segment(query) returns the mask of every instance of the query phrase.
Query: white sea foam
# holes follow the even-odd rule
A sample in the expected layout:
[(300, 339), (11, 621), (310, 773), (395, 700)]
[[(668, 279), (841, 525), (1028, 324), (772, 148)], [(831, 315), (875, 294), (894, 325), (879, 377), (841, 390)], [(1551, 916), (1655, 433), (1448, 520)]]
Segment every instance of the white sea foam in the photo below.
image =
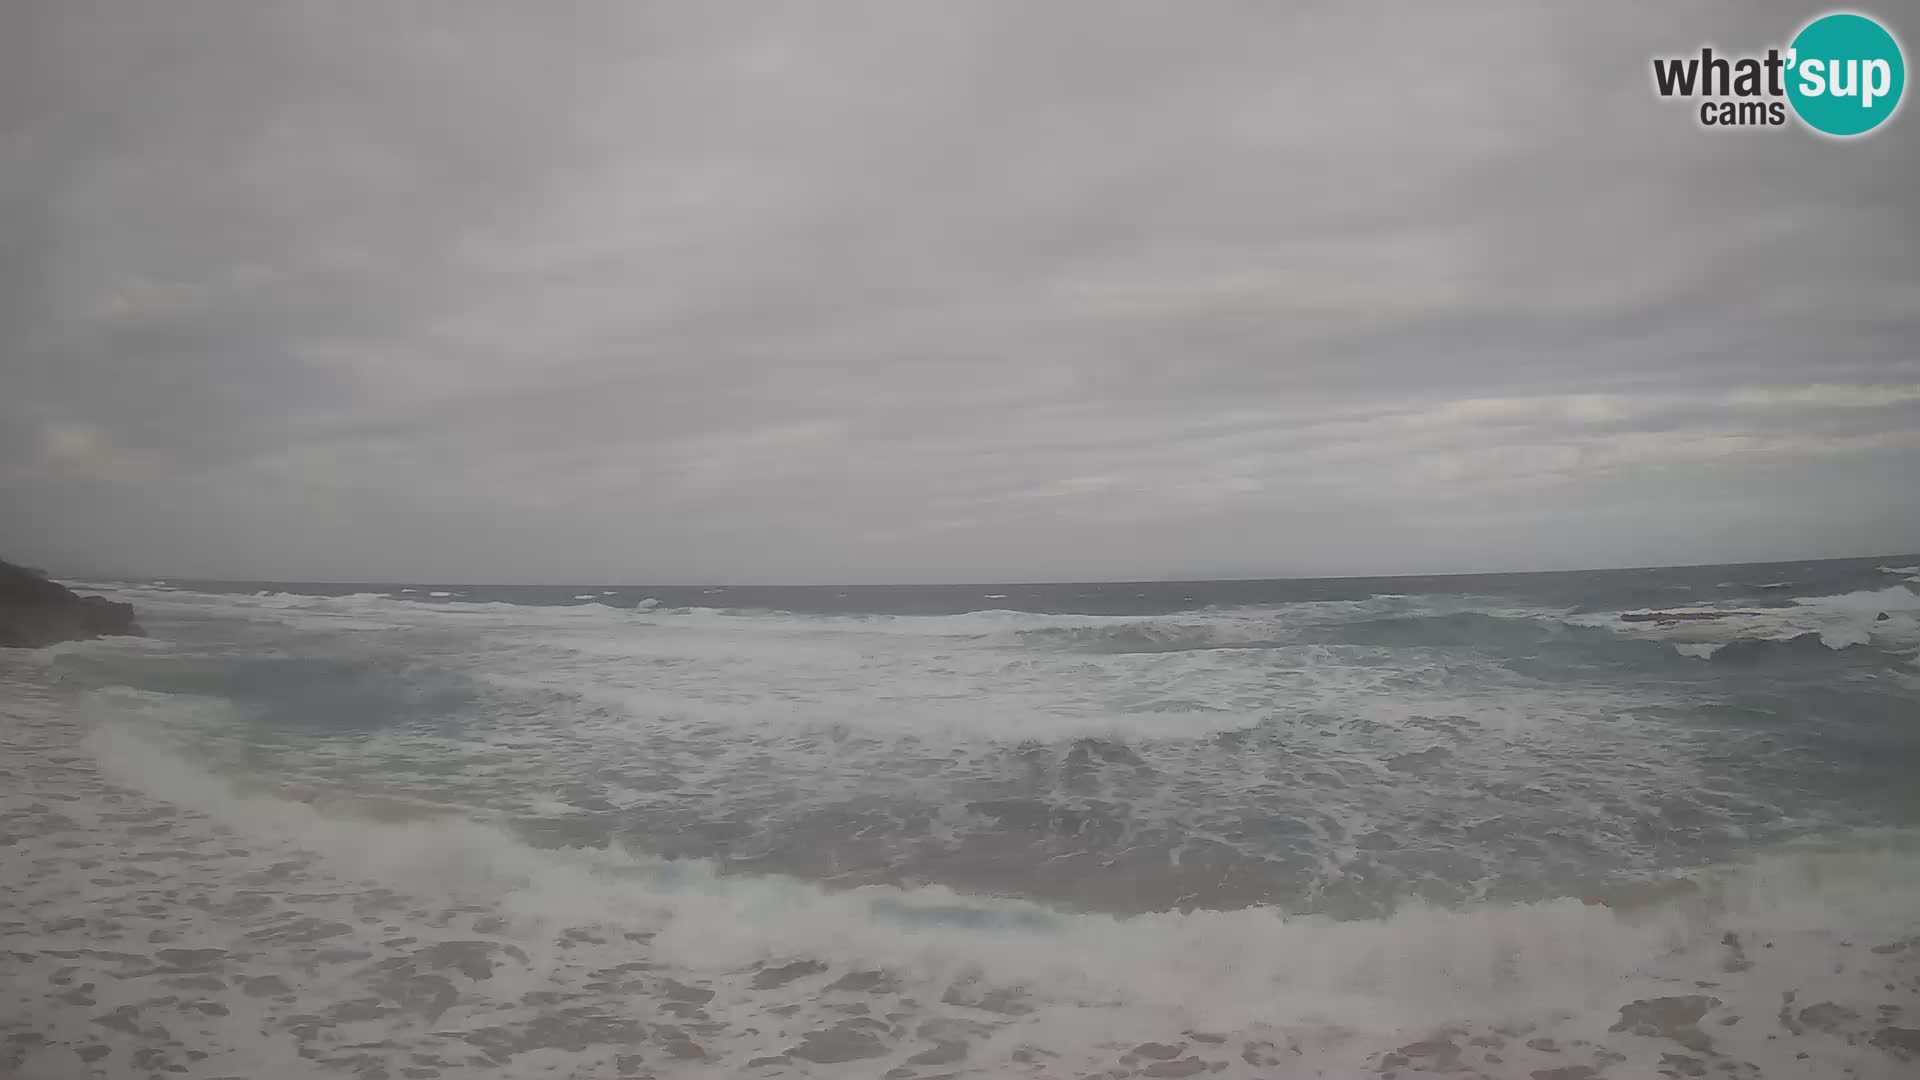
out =
[[(791, 825), (880, 793), (931, 818), (924, 828), (994, 833), (995, 822), (968, 819), (957, 785), (1018, 783), (1034, 765), (1016, 756), (1040, 747), (1049, 762), (1086, 738), (1125, 743), (1144, 770), (1107, 770), (1086, 790), (1042, 791), (1036, 798), (1102, 798), (1126, 806), (1128, 823), (1175, 860), (1184, 840), (1260, 860), (1259, 823), (1222, 817), (1230, 811), (1286, 819), (1318, 838), (1294, 872), (1335, 883), (1372, 859), (1362, 845), (1406, 845), (1435, 817), (1478, 820), (1491, 790), (1519, 820), (1538, 822), (1542, 802), (1607, 818), (1703, 786), (1696, 759), (1743, 737), (1678, 728), (1650, 711), (1676, 702), (1661, 685), (1548, 685), (1468, 654), (1310, 643), (1323, 627), (1417, 610), (1405, 598), (1186, 613), (1151, 618), (995, 612), (910, 617), (624, 611), (590, 603), (548, 606), (288, 596), (169, 598), (167, 611), (207, 611), (324, 636), (309, 648), (340, 648), (338, 630), (383, 624), (398, 636), (375, 647), (464, 673), (505, 700), (502, 725), (483, 724), (484, 706), (450, 735), (375, 733), (354, 744), (317, 744), (282, 766), (353, 776), (375, 754), (385, 777), (431, 788), (439, 763), (453, 761), (500, 804), (539, 814), (519, 792), (549, 790), (628, 762), (660, 771), (646, 805), (666, 812), (695, 800), (712, 815)], [(1470, 892), (1501, 856), (1496, 832), (1396, 873)], [(1626, 858), (1634, 836), (1622, 830), (1587, 837), (1587, 848)], [(1716, 811), (1702, 833), (1738, 827)], [(1550, 798), (1534, 790), (1546, 776), (1565, 786)], [(1247, 749), (1220, 742), (1222, 736), (1259, 740)], [(594, 785), (632, 787), (612, 775)]]
[(1373, 615), (1475, 611), (1517, 617), (1537, 616), (1542, 610), (1479, 597), (1412, 598), (1388, 595), (1360, 600), (1303, 602), (1276, 607), (1220, 608), (1158, 616), (1053, 614), (989, 608), (952, 615), (814, 614), (705, 607), (666, 608), (651, 596), (624, 610), (599, 603), (539, 605), (467, 601), (448, 591), (431, 591), (432, 602), (380, 593), (325, 595), (261, 591), (252, 595), (158, 590), (140, 587), (117, 587), (104, 590), (143, 609), (264, 620), (290, 625), (336, 626), (341, 618), (361, 618), (372, 624), (429, 625), (454, 617), (525, 628), (570, 624), (612, 612), (625, 615), (625, 624), (656, 625), (682, 631), (691, 626), (734, 629), (750, 622), (756, 631), (816, 634), (824, 630), (921, 638), (982, 638), (998, 635), (1008, 644), (1018, 644), (1022, 632), (1058, 630), (1106, 631), (1206, 635), (1225, 645), (1270, 640), (1278, 630), (1323, 627)]
[(1794, 603), (1799, 607), (1824, 613), (1832, 613), (1871, 618), (1882, 612), (1920, 613), (1920, 595), (1903, 586), (1896, 585), (1877, 590), (1864, 590), (1829, 596), (1795, 598)]
[[(1792, 845), (1746, 862), (1694, 874), (1687, 889), (1648, 888), (1606, 906), (1574, 900), (1447, 910), (1413, 906), (1384, 919), (1341, 923), (1264, 909), (1108, 918), (931, 888), (831, 890), (790, 879), (724, 876), (707, 863), (662, 861), (614, 849), (561, 852), (534, 850), (493, 826), (452, 817), (386, 823), (267, 794), (243, 794), (129, 726), (108, 724), (85, 740), (106, 775), (151, 796), (205, 813), (261, 841), (288, 842), (321, 853), (340, 874), (374, 880), (413, 895), (440, 895), (504, 912), (529, 942), (566, 927), (603, 927), (652, 933), (651, 954), (686, 978), (728, 987), (729, 1015), (752, 1016), (789, 998), (755, 993), (738, 973), (760, 963), (808, 957), (837, 970), (882, 969), (908, 981), (904, 993), (930, 1001), (956, 980), (976, 978), (1025, 993), (1032, 1011), (1017, 1023), (1018, 1041), (1078, 1060), (1094, 1060), (1099, 1044), (1183, 1025), (1290, 1038), (1303, 1049), (1303, 1068), (1355, 1058), (1354, 1042), (1386, 1049), (1445, 1024), (1527, 1024), (1545, 1034), (1607, 1041), (1617, 1009), (1634, 998), (1690, 993), (1703, 983), (1747, 1024), (1716, 1035), (1792, 1074), (1788, 1057), (1762, 1039), (1783, 991), (1813, 1000), (1870, 1001), (1899, 954), (1857, 954), (1834, 970), (1839, 937), (1871, 944), (1914, 932), (1916, 916), (1909, 899), (1920, 886), (1920, 849), (1912, 835), (1893, 833), (1840, 846)], [(1726, 981), (1727, 935), (1743, 942), (1757, 968), (1737, 981)], [(1892, 1076), (1891, 1060), (1868, 1059), (1863, 1075)], [(1345, 1032), (1316, 1047), (1310, 1032)]]
[[(898, 980), (873, 1013), (983, 1022), (968, 1067), (1003, 1076), (1033, 1047), (1064, 1074), (1098, 1073), (1141, 1038), (1181, 1042), (1188, 1027), (1232, 1032), (1226, 1076), (1270, 1074), (1263, 1044), (1300, 1072), (1342, 1076), (1388, 1068), (1380, 1054), (1451, 1024), (1479, 1033), (1500, 1022), (1637, 1056), (1613, 1075), (1650, 1075), (1660, 1048), (1608, 1029), (1631, 999), (1711, 992), (1723, 1053), (1790, 1077), (1803, 1050), (1828, 1074), (1893, 1077), (1894, 1059), (1865, 1042), (1766, 1040), (1784, 992), (1870, 1014), (1882, 1004), (1915, 1008), (1914, 949), (1868, 952), (1915, 934), (1916, 842), (1905, 834), (1783, 849), (1672, 881), (1648, 872), (1724, 858), (1770, 830), (1807, 830), (1827, 820), (1811, 794), (1728, 774), (1728, 761), (1781, 761), (1772, 733), (1703, 717), (1699, 688), (1644, 648), (1558, 627), (1560, 613), (1478, 598), (1388, 598), (1138, 617), (988, 611), (949, 616), (860, 616), (351, 596), (121, 590), (169, 641), (66, 646), (33, 659), (36, 671), (75, 680), (161, 669), (210, 696), (106, 688), (76, 697), (93, 762), (119, 785), (208, 817), (142, 840), (148, 807), (71, 800), (58, 826), (97, 838), (91, 859), (155, 847), (126, 871), (129, 894), (263, 888), (288, 912), (343, 928), (327, 948), (377, 964), (416, 961), (394, 941), (472, 938), (496, 914), (524, 956), (439, 1021), (439, 1032), (523, 1024), (525, 993), (580, 993), (626, 963), (714, 991), (704, 1065), (671, 1064), (663, 1072), (728, 1076), (838, 1020), (826, 981), (879, 970)], [(1865, 631), (1880, 648), (1899, 641), (1920, 605), (1898, 585), (1671, 629), (1592, 615), (1566, 618), (1702, 656), (1738, 637)], [(188, 904), (179, 918), (198, 943), (220, 940), (293, 978), (314, 956), (256, 943), (273, 925), (235, 924)], [(312, 664), (370, 679), (343, 699), (339, 731), (306, 700)], [(377, 709), (413, 704), (419, 684), (455, 686), (457, 716), (381, 726)], [(339, 1042), (360, 1046), (440, 1037), (399, 1017), (343, 1023)], [(1655, 680), (1536, 669), (1596, 639), (1600, 664), (1651, 664)], [(287, 1024), (378, 992), (346, 978), (285, 1004)], [(515, 1059), (507, 1075), (612, 1069), (547, 1048)], [(816, 962), (824, 973), (786, 992), (756, 986), (759, 965)], [(1184, 910), (1185, 874), (1205, 888), (1237, 887), (1236, 911)], [(354, 900), (370, 883), (414, 898), (366, 923)], [(1492, 1076), (1564, 1065), (1515, 1041)], [(1297, 908), (1379, 915), (1345, 920), (1289, 913), (1258, 897), (1269, 882)], [(974, 1009), (970, 983), (1019, 995), (1019, 1009)], [(1058, 866), (1134, 898), (1050, 886)], [(271, 1029), (234, 996), (231, 1038)], [(34, 918), (59, 926), (59, 886), (36, 890)], [(298, 884), (271, 884), (303, 851), (322, 856)], [(916, 1051), (909, 1038), (871, 1062), (876, 1076)], [(1753, 968), (1729, 979), (1729, 934)], [(590, 931), (591, 957), (554, 945)], [(463, 929), (448, 930), (443, 905), (465, 905)], [(650, 1012), (652, 982), (621, 1011)], [(0, 791), (25, 812), (45, 798)]]
[[(1450, 900), (1498, 894), (1513, 865), (1557, 883), (1595, 864), (1618, 870), (1671, 864), (1665, 836), (1707, 858), (1741, 847), (1751, 828), (1808, 829), (1832, 819), (1831, 807), (1794, 786), (1728, 784), (1726, 761), (1767, 751), (1763, 731), (1694, 721), (1698, 690), (1668, 679), (1536, 678), (1523, 665), (1546, 645), (1580, 659), (1584, 638), (1555, 639), (1558, 613), (1477, 598), (1387, 598), (1138, 617), (987, 611), (948, 616), (844, 616), (695, 609), (637, 611), (588, 602), (539, 606), (358, 596), (158, 594), (136, 600), (164, 631), (211, 618), (224, 636), (236, 620), (258, 625), (263, 646), (326, 656), (398, 655), (473, 684), (478, 695), (449, 731), (372, 729), (355, 741), (289, 745), (275, 767), (310, 780), (350, 780), (378, 760), (377, 778), (407, 795), (456, 799), (437, 775), (454, 762), (477, 801), (531, 816), (599, 815), (615, 804), (668, 829), (724, 822), (740, 858), (783, 852), (792, 872), (880, 876), (924, 849), (984, 860), (1006, 823), (971, 806), (1018, 790), (1027, 818), (1016, 859), (1051, 858), (1055, 815), (1095, 815), (1127, 836), (1126, 874), (1135, 862), (1223, 859), (1284, 881), (1285, 894), (1328, 897), (1350, 915), (1386, 892)], [(1885, 648), (1908, 614), (1862, 623), (1868, 607), (1909, 594), (1898, 590), (1763, 611), (1775, 623), (1730, 629), (1708, 622), (1671, 630), (1599, 616), (1568, 617), (1630, 636), (1658, 637), (1698, 657), (1737, 637), (1799, 633), (1777, 619), (1823, 620), (1835, 636), (1862, 625)], [(1125, 744), (1140, 767), (1075, 766), (1076, 743), (1090, 739)], [(794, 856), (851, 819), (862, 838), (815, 860)], [(1430, 632), (1472, 645), (1488, 632), (1514, 638), (1497, 650), (1423, 645)], [(1297, 830), (1282, 867), (1267, 871), (1278, 828)], [(1037, 886), (1020, 887), (1084, 902), (1071, 885)], [(1658, 664), (1623, 649), (1622, 662)], [(1127, 903), (1169, 903), (1175, 893)]]

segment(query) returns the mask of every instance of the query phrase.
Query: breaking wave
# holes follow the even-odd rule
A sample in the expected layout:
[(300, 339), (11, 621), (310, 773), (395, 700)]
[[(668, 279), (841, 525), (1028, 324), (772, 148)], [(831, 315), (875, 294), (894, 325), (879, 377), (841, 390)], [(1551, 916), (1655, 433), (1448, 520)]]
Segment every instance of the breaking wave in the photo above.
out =
[(1071, 912), (1029, 902), (960, 893), (939, 886), (835, 889), (790, 878), (733, 876), (709, 860), (663, 860), (612, 847), (558, 851), (529, 847), (501, 823), (471, 820), (429, 805), (409, 814), (346, 796), (294, 791), (207, 772), (128, 726), (107, 724), (85, 739), (105, 775), (149, 795), (214, 816), (241, 832), (292, 841), (327, 858), (343, 873), (496, 907), (519, 924), (543, 928), (597, 926), (647, 932), (660, 956), (692, 973), (711, 976), (774, 959), (810, 958), (837, 968), (881, 967), (939, 991), (947, 981), (980, 978), (1067, 1008), (1143, 1007), (1229, 1028), (1267, 1022), (1326, 1024), (1385, 1035), (1477, 1014), (1548, 1015), (1555, 1010), (1591, 1008), (1599, 997), (1638, 984), (1650, 992), (1676, 977), (1714, 978), (1722, 967), (1726, 934), (1761, 938), (1793, 950), (1832, 946), (1808, 927), (1840, 927), (1855, 937), (1896, 933), (1911, 924), (1910, 896), (1920, 889), (1920, 835), (1896, 831), (1837, 844), (1802, 841), (1742, 862), (1673, 878), (1599, 886), (1586, 897), (1452, 909), (1411, 905), (1386, 918), (1343, 922), (1268, 908), (1115, 917)]

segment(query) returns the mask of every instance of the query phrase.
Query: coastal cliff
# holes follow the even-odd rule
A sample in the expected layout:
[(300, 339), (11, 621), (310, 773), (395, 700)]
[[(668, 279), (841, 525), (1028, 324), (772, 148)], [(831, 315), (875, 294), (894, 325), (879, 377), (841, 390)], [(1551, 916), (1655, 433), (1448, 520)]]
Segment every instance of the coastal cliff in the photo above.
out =
[(139, 635), (144, 633), (136, 623), (132, 606), (98, 597), (80, 595), (30, 569), (0, 560), (0, 648), (38, 648), (64, 641), (89, 639), (109, 635)]

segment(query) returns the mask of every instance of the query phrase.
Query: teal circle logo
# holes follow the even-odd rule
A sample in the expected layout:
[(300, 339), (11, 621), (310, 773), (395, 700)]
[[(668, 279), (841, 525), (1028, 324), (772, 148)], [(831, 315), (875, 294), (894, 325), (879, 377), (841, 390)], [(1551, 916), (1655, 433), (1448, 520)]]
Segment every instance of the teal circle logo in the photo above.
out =
[(1904, 90), (1905, 69), (1903, 53), (1892, 34), (1872, 18), (1852, 13), (1833, 13), (1814, 20), (1801, 29), (1790, 44), (1787, 96), (1801, 120), (1817, 131), (1831, 136), (1848, 137), (1868, 133), (1891, 117), (1898, 108)]

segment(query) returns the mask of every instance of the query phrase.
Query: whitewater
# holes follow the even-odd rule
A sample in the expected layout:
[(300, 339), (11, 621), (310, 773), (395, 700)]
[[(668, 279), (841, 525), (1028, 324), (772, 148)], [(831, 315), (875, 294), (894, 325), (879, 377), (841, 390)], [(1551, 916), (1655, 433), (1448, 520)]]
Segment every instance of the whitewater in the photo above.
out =
[(149, 634), (0, 654), (0, 1075), (27, 1077), (962, 1077), (1912, 1077), (1920, 1054), (1920, 558), (1470, 578), (785, 589), (75, 582), (136, 606)]

